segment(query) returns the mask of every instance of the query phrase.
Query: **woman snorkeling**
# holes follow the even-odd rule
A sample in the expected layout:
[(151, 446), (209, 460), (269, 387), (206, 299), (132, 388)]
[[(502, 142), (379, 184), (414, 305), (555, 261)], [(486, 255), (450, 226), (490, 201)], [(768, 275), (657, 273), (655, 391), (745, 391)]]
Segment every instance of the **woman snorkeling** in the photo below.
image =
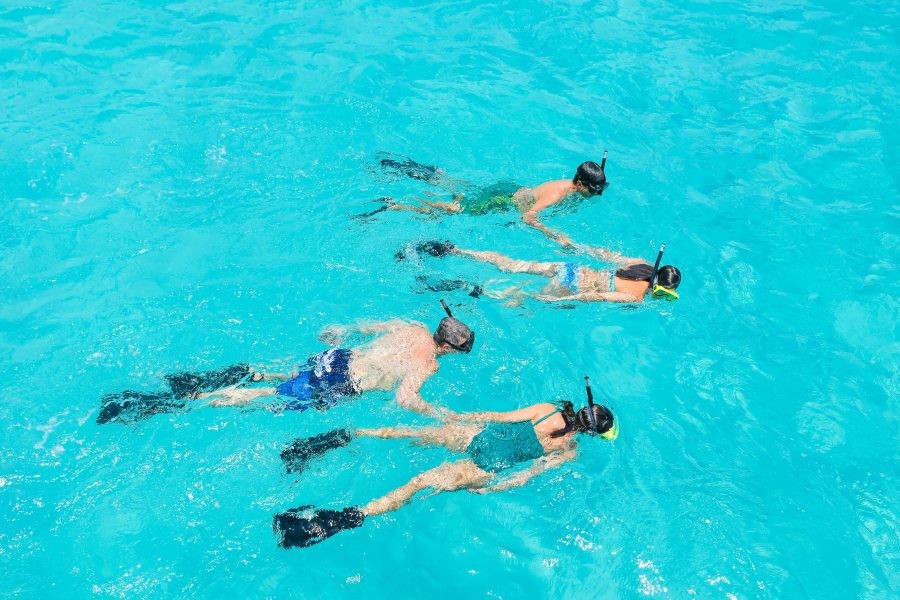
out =
[(615, 270), (599, 270), (569, 262), (545, 262), (517, 260), (492, 251), (476, 251), (459, 248), (448, 242), (428, 241), (417, 245), (415, 250), (440, 257), (450, 254), (465, 257), (495, 265), (502, 271), (512, 273), (527, 273), (545, 276), (549, 281), (535, 298), (546, 302), (571, 301), (642, 302), (648, 291), (655, 297), (663, 297), (670, 301), (678, 299), (677, 289), (681, 282), (681, 273), (676, 267), (669, 265), (659, 266), (666, 245), (661, 246), (654, 267), (641, 258), (627, 258), (607, 250), (590, 248), (590, 253), (608, 262), (623, 265)]
[[(288, 472), (301, 472), (309, 460), (330, 450), (345, 446), (357, 437), (402, 438), (415, 440), (417, 444), (440, 446), (469, 455), (466, 459), (446, 463), (417, 475), (404, 485), (363, 506), (351, 506), (341, 510), (315, 509), (311, 506), (301, 506), (275, 515), (273, 525), (280, 547), (311, 546), (343, 530), (360, 526), (366, 518), (396, 510), (410, 501), (416, 493), (429, 488), (437, 492), (464, 489), (480, 493), (503, 490), (522, 485), (537, 474), (575, 458), (577, 447), (576, 433), (590, 433), (613, 441), (618, 435), (618, 423), (608, 408), (594, 403), (588, 386), (588, 405), (576, 412), (571, 402), (563, 402), (558, 406), (545, 402), (510, 412), (484, 412), (455, 414), (438, 427), (395, 427), (350, 430), (342, 429), (295, 441), (281, 452)], [(505, 471), (529, 460), (531, 465), (506, 476)]]

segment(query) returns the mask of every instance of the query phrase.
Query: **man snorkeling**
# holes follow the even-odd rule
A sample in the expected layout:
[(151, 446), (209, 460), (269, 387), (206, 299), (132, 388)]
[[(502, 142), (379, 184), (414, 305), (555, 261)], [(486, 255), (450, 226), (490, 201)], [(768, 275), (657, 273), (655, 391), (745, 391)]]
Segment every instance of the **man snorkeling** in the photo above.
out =
[(607, 153), (605, 150), (600, 164), (588, 161), (579, 165), (572, 179), (551, 180), (530, 188), (506, 181), (479, 189), (472, 185), (446, 176), (440, 169), (408, 159), (390, 157), (380, 159), (380, 165), (385, 171), (419, 180), (447, 190), (453, 195), (452, 201), (448, 202), (420, 199), (417, 205), (398, 203), (387, 197), (381, 198), (385, 206), (364, 216), (369, 216), (383, 210), (400, 210), (424, 213), (463, 213), (478, 215), (515, 209), (519, 210), (525, 223), (542, 231), (547, 237), (565, 245), (570, 245), (571, 241), (567, 236), (544, 225), (537, 217), (541, 212), (571, 196), (592, 197), (601, 195), (608, 185), (605, 174)]
[[(588, 386), (588, 405), (576, 412), (571, 402), (562, 402), (559, 406), (548, 403), (536, 404), (516, 411), (465, 413), (455, 414), (452, 420), (436, 427), (391, 427), (375, 429), (336, 430), (310, 438), (296, 440), (281, 453), (288, 472), (300, 472), (310, 460), (330, 450), (345, 446), (357, 437), (401, 438), (414, 440), (415, 444), (438, 446), (469, 455), (466, 459), (446, 463), (417, 475), (404, 485), (363, 506), (351, 506), (341, 510), (317, 509), (310, 505), (297, 507), (275, 515), (272, 522), (279, 546), (286, 548), (311, 546), (346, 529), (358, 527), (368, 518), (396, 510), (409, 502), (418, 492), (428, 489), (438, 492), (464, 489), (479, 493), (505, 490), (522, 485), (534, 476), (577, 457), (577, 433), (589, 433), (613, 441), (619, 433), (618, 423), (608, 408), (594, 403)], [(531, 463), (521, 470), (512, 470), (525, 463)]]
[(681, 274), (678, 268), (671, 265), (660, 266), (665, 246), (661, 247), (654, 266), (641, 259), (623, 257), (614, 252), (602, 249), (591, 249), (594, 255), (622, 266), (614, 270), (599, 270), (569, 262), (545, 262), (517, 260), (492, 251), (477, 251), (458, 248), (449, 242), (429, 241), (417, 245), (416, 250), (439, 258), (449, 254), (465, 257), (494, 265), (502, 271), (510, 273), (526, 273), (544, 276), (549, 280), (541, 291), (532, 297), (546, 302), (571, 301), (642, 302), (646, 294), (672, 301), (679, 298), (677, 289), (681, 282)]
[(266, 408), (303, 411), (310, 408), (327, 410), (343, 399), (373, 390), (396, 390), (395, 399), (401, 407), (432, 415), (437, 411), (421, 397), (420, 390), (425, 381), (439, 369), (437, 359), (450, 353), (470, 353), (476, 336), (468, 326), (452, 316), (444, 303), (448, 316), (443, 318), (433, 334), (422, 324), (398, 320), (347, 327), (328, 327), (322, 334), (322, 340), (337, 346), (352, 329), (363, 335), (378, 335), (368, 343), (351, 349), (333, 348), (312, 356), (296, 376), (252, 371), (247, 364), (237, 365), (224, 370), (201, 373), (182, 373), (166, 376), (172, 391), (148, 394), (129, 391), (104, 396), (97, 424), (114, 421), (133, 423), (158, 413), (186, 411), (189, 400), (208, 399), (211, 406), (245, 406), (256, 400), (277, 395), (285, 399)]

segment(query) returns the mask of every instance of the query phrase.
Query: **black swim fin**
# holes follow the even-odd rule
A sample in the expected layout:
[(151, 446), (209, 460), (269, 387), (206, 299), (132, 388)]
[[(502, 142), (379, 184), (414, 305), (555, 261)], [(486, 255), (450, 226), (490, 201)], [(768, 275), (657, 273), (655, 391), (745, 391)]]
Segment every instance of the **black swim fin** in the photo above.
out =
[(298, 438), (282, 450), (281, 457), (287, 473), (301, 473), (309, 460), (322, 455), (331, 450), (343, 447), (349, 444), (353, 436), (350, 430), (342, 428), (323, 433), (309, 438)]
[(442, 257), (448, 254), (454, 250), (455, 246), (449, 241), (440, 242), (440, 241), (431, 240), (429, 241), (422, 242), (416, 245), (416, 251), (421, 254), (423, 252), (435, 257)]
[(165, 377), (176, 398), (188, 398), (198, 393), (215, 391), (239, 383), (250, 374), (249, 364), (241, 363), (220, 369), (201, 372), (183, 372), (166, 375)]
[(313, 509), (312, 504), (287, 510), (273, 516), (273, 529), (278, 539), (278, 546), (283, 548), (300, 547), (308, 547), (318, 543), (332, 536), (341, 531), (358, 527), (364, 522), (365, 514), (357, 507), (348, 507), (340, 511), (325, 509), (314, 510), (305, 517), (300, 514)]
[(393, 198), (385, 196), (375, 199), (375, 202), (379, 202), (383, 203), (383, 205), (373, 210), (363, 213), (353, 215), (353, 218), (360, 219), (368, 218), (380, 213), (389, 209), (394, 202)]
[(390, 158), (384, 158), (379, 161), (383, 170), (399, 175), (404, 175), (411, 178), (429, 183), (437, 183), (440, 171), (437, 167), (416, 162), (408, 158), (401, 160), (397, 160)]
[(101, 397), (102, 407), (96, 421), (98, 425), (114, 422), (118, 422), (126, 424), (135, 424), (156, 414), (179, 412), (185, 409), (186, 404), (167, 392), (151, 393), (146, 393), (131, 391), (125, 391), (119, 394), (108, 394)]

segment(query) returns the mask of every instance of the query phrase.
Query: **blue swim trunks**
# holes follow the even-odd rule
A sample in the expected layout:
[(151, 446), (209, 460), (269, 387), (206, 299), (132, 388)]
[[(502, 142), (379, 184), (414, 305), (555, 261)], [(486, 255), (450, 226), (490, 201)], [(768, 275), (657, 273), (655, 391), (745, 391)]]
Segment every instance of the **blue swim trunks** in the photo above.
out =
[(344, 397), (359, 394), (349, 375), (349, 368), (351, 357), (351, 350), (337, 348), (325, 351), (310, 358), (305, 367), (297, 376), (279, 385), (276, 390), (276, 394), (294, 397), (285, 403), (286, 409), (302, 411), (311, 408), (326, 410), (332, 407)]
[(569, 289), (573, 294), (578, 293), (580, 282), (580, 267), (572, 263), (563, 263), (558, 267), (553, 279), (560, 285)]

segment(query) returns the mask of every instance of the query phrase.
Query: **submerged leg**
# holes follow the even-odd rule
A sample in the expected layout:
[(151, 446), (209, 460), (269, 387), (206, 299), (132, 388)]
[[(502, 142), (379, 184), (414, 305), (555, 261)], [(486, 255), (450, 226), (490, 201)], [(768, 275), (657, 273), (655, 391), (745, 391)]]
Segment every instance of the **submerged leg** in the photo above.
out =
[(477, 425), (448, 424), (440, 427), (423, 427), (419, 428), (393, 427), (373, 429), (358, 429), (353, 433), (358, 437), (378, 437), (386, 439), (397, 439), (408, 438), (415, 439), (418, 443), (442, 446), (455, 451), (464, 451), (474, 436), (478, 434), (483, 428)]
[(197, 394), (196, 398), (200, 399), (205, 398), (213, 398), (209, 404), (214, 407), (235, 406), (244, 406), (248, 404), (253, 400), (260, 397), (270, 396), (276, 394), (276, 389), (272, 387), (248, 388), (231, 387), (212, 392)]
[(502, 271), (513, 273), (528, 273), (541, 275), (549, 277), (554, 277), (558, 268), (564, 263), (554, 262), (544, 262), (519, 260), (510, 258), (496, 252), (486, 251), (475, 251), (462, 249), (457, 247), (452, 250), (453, 254), (467, 257), (494, 265)]
[(466, 488), (481, 488), (491, 480), (491, 475), (478, 467), (470, 460), (463, 460), (452, 463), (446, 463), (416, 476), (406, 484), (394, 490), (380, 498), (372, 501), (362, 508), (362, 513), (368, 516), (372, 516), (395, 510), (409, 502), (416, 493), (429, 488), (439, 491), (451, 491)]

